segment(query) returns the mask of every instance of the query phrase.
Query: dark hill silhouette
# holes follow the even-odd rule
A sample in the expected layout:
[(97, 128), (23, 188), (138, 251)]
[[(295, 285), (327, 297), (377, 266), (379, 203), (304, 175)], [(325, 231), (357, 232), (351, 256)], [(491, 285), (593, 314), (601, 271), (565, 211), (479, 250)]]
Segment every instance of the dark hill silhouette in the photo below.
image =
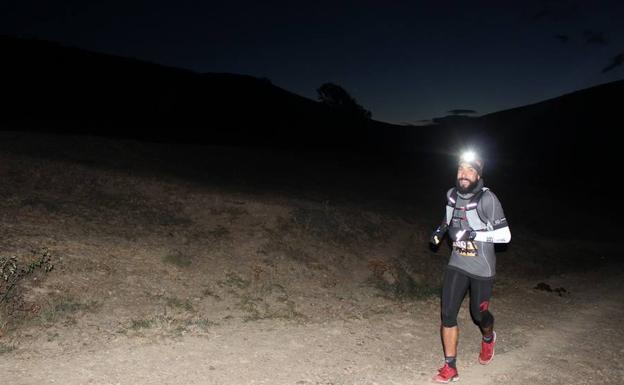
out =
[(373, 132), (403, 129), (399, 126), (354, 117), (331, 109), (321, 103), (296, 95), (273, 85), (269, 80), (242, 75), (209, 73), (199, 73), (116, 56), (97, 53), (44, 41), (0, 36), (0, 49), (3, 59), (0, 63), (3, 114), (0, 118), (0, 127), (127, 137), (155, 140), (234, 144), (342, 146), (378, 142), (370, 138)]
[(578, 157), (582, 159), (584, 155), (594, 156), (606, 153), (602, 150), (610, 148), (613, 143), (609, 140), (622, 125), (622, 113), (621, 108), (624, 97), (624, 79), (578, 91), (538, 103), (486, 115), (480, 119), (487, 133), (500, 142), (505, 150), (520, 154), (527, 149), (517, 144), (529, 145), (546, 157), (552, 155), (567, 158)]
[[(619, 173), (616, 155), (620, 153), (616, 135), (622, 124), (620, 105), (624, 97), (624, 81), (609, 83), (541, 102), (479, 117), (453, 116), (436, 120), (437, 124), (422, 127), (400, 126), (354, 117), (272, 85), (269, 81), (248, 76), (227, 74), (203, 74), (115, 56), (100, 54), (42, 41), (0, 37), (0, 79), (2, 83), (0, 129), (89, 134), (172, 142), (292, 147), (270, 159), (256, 159), (248, 164), (251, 176), (282, 181), (295, 178), (303, 186), (318, 180), (318, 174), (329, 173), (335, 181), (345, 179), (338, 171), (366, 178), (374, 171), (392, 181), (375, 187), (399, 200), (413, 200), (421, 215), (445, 189), (452, 183), (457, 150), (470, 144), (486, 156), (485, 179), (504, 200), (505, 209), (513, 223), (522, 223), (536, 231), (573, 237), (595, 231), (598, 238), (606, 234), (618, 234), (622, 226), (610, 202)], [(244, 155), (224, 149), (221, 156), (223, 163), (233, 163), (222, 172), (237, 169)], [(331, 150), (321, 155), (328, 162), (325, 168), (319, 168), (319, 152), (301, 151), (301, 147), (335, 148), (335, 158), (327, 159)], [(363, 147), (366, 151), (357, 153), (349, 150)], [(262, 175), (256, 176), (256, 169), (264, 170)], [(411, 183), (414, 178), (427, 183)]]
[(515, 170), (524, 169), (541, 177), (541, 182), (549, 183), (554, 181), (553, 174), (559, 179), (578, 175), (594, 184), (605, 182), (604, 178), (615, 171), (615, 155), (619, 152), (618, 133), (622, 128), (623, 117), (621, 107), (624, 96), (624, 80), (596, 86), (537, 103), (498, 112), (474, 118), (463, 117), (460, 119), (438, 118), (437, 134), (451, 139), (444, 150), (461, 147), (473, 143), (491, 158), (491, 165), (499, 170), (509, 166)]
[(612, 134), (618, 130), (622, 119), (619, 105), (624, 98), (624, 81), (605, 84), (538, 103), (478, 117), (452, 116), (435, 120), (436, 124), (423, 127), (399, 126), (361, 118), (332, 109), (322, 103), (296, 95), (273, 85), (267, 80), (244, 75), (199, 73), (111, 55), (107, 55), (38, 40), (21, 39), (0, 36), (0, 49), (4, 57), (0, 64), (0, 78), (2, 82), (0, 128), (106, 135), (155, 140), (218, 144), (302, 147), (340, 147), (374, 146), (388, 153), (407, 152), (408, 167), (423, 161), (424, 154), (440, 154), (427, 169), (436, 169), (436, 161), (448, 162), (448, 155), (471, 143), (488, 156), (488, 175), (505, 174), (507, 169), (522, 170), (536, 176), (538, 183), (553, 183), (553, 173), (561, 178), (573, 176), (580, 171), (591, 186), (602, 185), (603, 177), (610, 174), (617, 143)]

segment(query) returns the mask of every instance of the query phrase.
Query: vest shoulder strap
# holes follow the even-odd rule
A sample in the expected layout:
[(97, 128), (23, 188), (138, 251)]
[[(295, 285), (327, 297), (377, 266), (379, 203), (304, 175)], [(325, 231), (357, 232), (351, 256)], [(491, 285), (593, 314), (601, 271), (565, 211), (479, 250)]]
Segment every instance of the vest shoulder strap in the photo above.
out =
[[(477, 207), (484, 193), (489, 190), (487, 187), (483, 187), (481, 190), (474, 194), (472, 198), (471, 198), (466, 206), (458, 209), (466, 211), (471, 210), (475, 210)], [(451, 207), (456, 208), (456, 204), (458, 196), (457, 188), (453, 188), (449, 196), (448, 201), (448, 205)]]
[(475, 209), (477, 215), (481, 221), (489, 226), (489, 221), (488, 221), (481, 216), (481, 214), (478, 209), (478, 206), (484, 193), (489, 190), (487, 187), (483, 187), (481, 191), (472, 198), (476, 198), (474, 202), (474, 207), (471, 209)]
[(455, 208), (458, 197), (458, 195), (457, 188), (453, 187), (450, 194), (449, 195), (447, 204), (451, 207)]
[[(483, 187), (480, 191), (475, 194), (474, 195), (470, 200), (469, 204), (471, 207), (471, 209), (476, 209), (477, 206), (476, 206), (480, 201), (484, 193), (489, 190), (487, 187)], [(475, 205), (474, 206), (474, 207), (471, 206)]]

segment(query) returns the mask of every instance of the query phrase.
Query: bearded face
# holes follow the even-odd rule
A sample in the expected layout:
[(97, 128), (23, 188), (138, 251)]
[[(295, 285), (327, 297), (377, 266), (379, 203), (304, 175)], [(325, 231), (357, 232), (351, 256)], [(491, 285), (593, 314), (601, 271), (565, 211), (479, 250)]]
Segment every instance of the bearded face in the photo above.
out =
[(478, 174), (477, 170), (468, 163), (460, 163), (458, 167), (456, 186), (459, 192), (463, 194), (471, 192), (473, 190), (480, 179), (480, 175)]

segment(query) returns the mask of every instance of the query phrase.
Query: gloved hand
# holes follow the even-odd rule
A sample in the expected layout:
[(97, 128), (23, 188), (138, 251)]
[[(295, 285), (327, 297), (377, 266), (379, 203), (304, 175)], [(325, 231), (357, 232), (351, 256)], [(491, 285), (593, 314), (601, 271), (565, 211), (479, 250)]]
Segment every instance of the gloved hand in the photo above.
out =
[(445, 223), (443, 223), (435, 229), (430, 239), (430, 243), (434, 245), (436, 245), (440, 244), (449, 226)]
[(476, 232), (473, 230), (465, 230), (458, 228), (454, 227), (456, 228), (450, 228), (449, 230), (449, 234), (450, 238), (454, 241), (463, 241), (474, 240), (476, 236)]

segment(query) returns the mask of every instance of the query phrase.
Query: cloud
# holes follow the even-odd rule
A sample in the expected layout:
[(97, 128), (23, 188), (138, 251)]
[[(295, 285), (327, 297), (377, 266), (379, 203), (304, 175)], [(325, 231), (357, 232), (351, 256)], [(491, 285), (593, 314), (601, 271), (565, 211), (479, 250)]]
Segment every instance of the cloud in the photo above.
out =
[(470, 114), (476, 114), (477, 112), (476, 110), (468, 109), (452, 109), (447, 112), (453, 115)]
[(611, 58), (611, 62), (607, 66), (602, 69), (601, 73), (605, 73), (610, 71), (624, 64), (624, 52), (618, 54)]
[(432, 125), (434, 120), (430, 119), (419, 119), (421, 120), (411, 121), (404, 121), (400, 123), (402, 125), (408, 127), (419, 127), (427, 125)]
[(571, 20), (579, 16), (582, 9), (579, 3), (575, 1), (565, 0), (544, 0), (538, 10), (529, 16), (531, 22), (536, 23), (540, 23), (559, 22), (567, 20)]
[(556, 38), (562, 43), (564, 44), (568, 42), (570, 38), (570, 36), (566, 34), (556, 34), (555, 37)]
[(530, 17), (532, 21), (536, 22), (548, 18), (552, 15), (552, 11), (544, 7), (541, 10), (534, 14)]
[(587, 31), (584, 31), (585, 41), (587, 44), (591, 44), (604, 45), (608, 44), (608, 40), (607, 40), (602, 32), (597, 32), (589, 30), (585, 30)]

